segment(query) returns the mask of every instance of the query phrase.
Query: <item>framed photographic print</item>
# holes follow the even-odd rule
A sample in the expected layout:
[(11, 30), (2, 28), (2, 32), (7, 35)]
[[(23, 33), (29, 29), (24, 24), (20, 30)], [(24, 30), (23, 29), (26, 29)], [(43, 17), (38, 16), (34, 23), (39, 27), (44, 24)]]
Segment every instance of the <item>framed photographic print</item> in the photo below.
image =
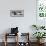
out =
[(36, 21), (36, 24), (41, 25), (46, 25), (45, 22), (46, 24), (46, 0), (37, 0), (36, 8), (37, 6), (36, 10), (37, 9)]
[(10, 16), (13, 17), (24, 17), (24, 10), (10, 10)]

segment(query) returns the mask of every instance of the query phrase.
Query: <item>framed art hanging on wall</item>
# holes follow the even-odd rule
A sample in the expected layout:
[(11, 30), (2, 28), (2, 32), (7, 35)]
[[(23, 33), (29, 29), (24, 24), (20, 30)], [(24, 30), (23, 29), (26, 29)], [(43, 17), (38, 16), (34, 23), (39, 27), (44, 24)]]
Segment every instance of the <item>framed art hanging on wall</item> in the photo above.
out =
[(36, 19), (36, 23), (39, 25), (45, 25), (46, 21), (46, 0), (37, 0), (36, 8), (37, 6), (36, 10), (37, 9)]
[(24, 10), (10, 10), (10, 16), (13, 17), (24, 17)]

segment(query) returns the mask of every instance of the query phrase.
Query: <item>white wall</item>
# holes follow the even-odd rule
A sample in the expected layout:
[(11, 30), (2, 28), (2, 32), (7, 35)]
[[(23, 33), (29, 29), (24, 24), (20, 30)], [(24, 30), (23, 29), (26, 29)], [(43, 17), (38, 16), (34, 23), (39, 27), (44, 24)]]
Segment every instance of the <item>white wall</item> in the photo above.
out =
[[(6, 29), (13, 27), (14, 27), (18, 26), (19, 27), (19, 31), (22, 32), (30, 32), (31, 36), (32, 35), (32, 31), (30, 27), (32, 24), (36, 24), (36, 0), (0, 0), (0, 34), (1, 34), (6, 31)], [(24, 17), (10, 17), (10, 10), (16, 10), (17, 9), (24, 9)], [(7, 32), (8, 32), (8, 31), (7, 30)]]

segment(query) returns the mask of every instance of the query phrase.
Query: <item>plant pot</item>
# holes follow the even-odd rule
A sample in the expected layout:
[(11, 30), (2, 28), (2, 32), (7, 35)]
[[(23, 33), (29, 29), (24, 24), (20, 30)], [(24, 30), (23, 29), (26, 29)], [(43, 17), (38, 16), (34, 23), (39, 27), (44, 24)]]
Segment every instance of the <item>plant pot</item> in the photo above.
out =
[(40, 44), (43, 43), (45, 39), (39, 39), (36, 41)]
[(40, 39), (37, 39), (37, 43), (40, 43)]

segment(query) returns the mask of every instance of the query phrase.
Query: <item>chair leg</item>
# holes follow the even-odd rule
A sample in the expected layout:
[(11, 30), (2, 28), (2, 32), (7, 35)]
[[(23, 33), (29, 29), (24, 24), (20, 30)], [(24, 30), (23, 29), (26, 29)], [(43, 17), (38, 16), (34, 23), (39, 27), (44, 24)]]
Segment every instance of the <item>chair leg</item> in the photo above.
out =
[(7, 46), (7, 34), (5, 34), (5, 42), (4, 40), (5, 46)]
[(7, 42), (5, 42), (5, 46), (7, 46)]
[(16, 38), (17, 41), (15, 46), (19, 46), (18, 43), (18, 33), (17, 35), (17, 40)]
[(18, 46), (18, 33), (17, 35), (17, 46)]

